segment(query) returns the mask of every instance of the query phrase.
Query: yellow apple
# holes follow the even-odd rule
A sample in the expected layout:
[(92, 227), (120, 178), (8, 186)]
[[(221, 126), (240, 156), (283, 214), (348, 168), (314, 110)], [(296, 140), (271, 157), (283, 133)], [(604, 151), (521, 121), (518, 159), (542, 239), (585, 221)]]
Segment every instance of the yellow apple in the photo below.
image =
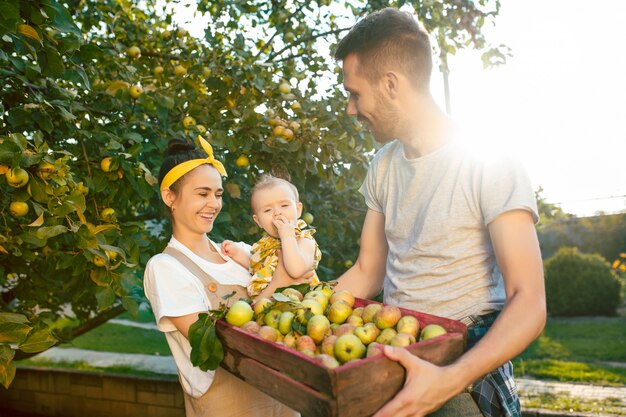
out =
[(114, 209), (112, 208), (106, 208), (102, 210), (101, 215), (102, 220), (106, 222), (114, 222), (116, 214)]
[(105, 172), (109, 172), (111, 170), (112, 158), (113, 157), (106, 157), (101, 160), (100, 165), (101, 169)]
[(448, 333), (442, 326), (435, 324), (429, 324), (422, 329), (419, 340), (422, 341), (437, 337), (441, 335)]
[(29, 175), (27, 171), (19, 167), (7, 170), (6, 175), (7, 184), (14, 188), (21, 188), (27, 185), (29, 179)]
[(330, 323), (327, 317), (322, 314), (318, 314), (320, 315), (315, 315), (308, 321), (307, 326), (307, 335), (311, 337), (315, 342), (317, 344), (321, 343), (324, 339), (330, 332)]
[(127, 49), (127, 55), (131, 58), (136, 58), (140, 56), (141, 52), (140, 48), (136, 46), (132, 46)]
[(164, 71), (164, 67), (160, 65), (154, 67), (153, 72), (154, 75), (158, 77), (158, 76), (162, 75)]
[(354, 359), (358, 359), (364, 357), (366, 352), (366, 348), (359, 338), (353, 334), (347, 334), (338, 337), (334, 345), (334, 353), (339, 362), (344, 363)]
[(137, 85), (134, 85), (129, 88), (129, 92), (130, 96), (134, 99), (137, 99), (143, 92), (143, 90), (141, 86)]
[(93, 262), (95, 266), (100, 267), (104, 267), (106, 264), (106, 260), (102, 257), (98, 256), (94, 256), (92, 263)]
[(42, 161), (38, 166), (37, 170), (42, 178), (47, 179), (54, 173), (56, 172), (56, 167), (51, 163), (44, 161)]
[(236, 160), (235, 162), (237, 167), (242, 168), (248, 168), (249, 166), (249, 161), (248, 157), (244, 155), (240, 155)]
[(187, 73), (187, 69), (183, 66), (181, 65), (177, 65), (174, 67), (174, 71), (175, 75), (180, 76), (182, 76), (186, 74)]
[(253, 311), (251, 305), (241, 299), (233, 303), (227, 312), (225, 318), (228, 323), (234, 326), (238, 326), (238, 327), (251, 320), (253, 316)]
[(11, 215), (15, 217), (19, 217), (23, 216), (27, 214), (29, 210), (29, 206), (26, 202), (18, 201), (14, 201), (10, 203), (9, 210)]
[(196, 120), (192, 117), (190, 116), (186, 116), (183, 120), (183, 126), (186, 128), (188, 128), (195, 125), (196, 124)]
[(280, 93), (285, 94), (287, 94), (291, 92), (291, 86), (286, 82), (284, 82), (280, 84), (278, 88)]

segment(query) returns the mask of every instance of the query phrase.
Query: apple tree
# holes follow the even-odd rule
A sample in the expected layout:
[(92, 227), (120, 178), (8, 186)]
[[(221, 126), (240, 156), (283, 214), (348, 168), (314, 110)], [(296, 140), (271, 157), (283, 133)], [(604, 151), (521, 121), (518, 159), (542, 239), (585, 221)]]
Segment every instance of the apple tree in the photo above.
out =
[[(15, 375), (14, 361), (80, 335), (125, 310), (135, 314), (142, 299), (142, 270), (149, 257), (161, 251), (169, 237), (169, 224), (161, 205), (155, 179), (168, 139), (177, 137), (195, 142), (200, 134), (209, 140), (228, 170), (225, 201), (213, 237), (253, 242), (259, 234), (250, 217), (249, 190), (261, 174), (288, 175), (301, 192), (307, 220), (317, 231), (316, 238), (324, 252), (319, 275), (330, 280), (343, 272), (357, 253), (360, 228), (365, 210), (357, 191), (375, 149), (372, 137), (344, 112), (346, 97), (339, 85), (341, 73), (332, 58), (332, 48), (358, 17), (388, 5), (413, 9), (433, 35), (436, 52), (445, 68), (445, 55), (467, 46), (483, 50), (486, 63), (499, 63), (506, 53), (487, 44), (480, 30), (498, 14), (498, 0), (359, 1), (355, 0), (200, 1), (187, 5), (172, 1), (90, 0), (4, 0), (0, 5), (0, 303), (0, 382), (7, 387)], [(206, 26), (202, 36), (191, 36), (179, 16), (191, 9)]]

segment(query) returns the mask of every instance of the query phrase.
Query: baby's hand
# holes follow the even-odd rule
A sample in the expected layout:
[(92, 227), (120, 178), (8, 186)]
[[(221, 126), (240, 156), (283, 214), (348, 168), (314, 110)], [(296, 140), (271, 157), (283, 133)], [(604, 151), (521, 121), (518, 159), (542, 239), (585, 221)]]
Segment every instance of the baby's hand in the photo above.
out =
[(222, 242), (221, 247), (221, 252), (226, 256), (233, 258), (237, 252), (238, 248), (234, 242), (229, 240), (226, 240)]
[(295, 232), (296, 222), (288, 220), (285, 216), (281, 215), (274, 219), (273, 223), (276, 228), (281, 239), (291, 236), (295, 236)]

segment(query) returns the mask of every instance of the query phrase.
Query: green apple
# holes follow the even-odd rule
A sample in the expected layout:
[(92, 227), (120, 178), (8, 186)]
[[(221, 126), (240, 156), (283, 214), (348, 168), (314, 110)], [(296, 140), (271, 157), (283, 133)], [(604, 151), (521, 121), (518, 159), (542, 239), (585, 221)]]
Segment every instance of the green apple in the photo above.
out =
[(429, 324), (422, 329), (419, 340), (422, 341), (434, 338), (447, 333), (447, 332), (442, 326), (435, 324)]
[(321, 343), (325, 337), (329, 334), (330, 330), (330, 323), (327, 317), (321, 314), (319, 315), (315, 315), (308, 320), (307, 327), (307, 335), (311, 337), (315, 342), (317, 344)]
[(302, 306), (308, 309), (312, 312), (313, 315), (323, 314), (324, 310), (321, 305), (317, 300), (311, 299), (306, 299), (301, 302)]
[(329, 298), (325, 295), (323, 291), (319, 290), (312, 290), (305, 294), (304, 299), (312, 299), (318, 301), (324, 311), (327, 307), (329, 302)]
[(366, 345), (368, 345), (376, 340), (380, 332), (380, 330), (372, 323), (368, 323), (362, 327), (358, 327), (354, 330), (354, 334)]
[(404, 347), (408, 346), (413, 343), (415, 343), (415, 336), (414, 338), (411, 334), (405, 333), (398, 333), (390, 340), (389, 345), (396, 347)]
[(228, 323), (235, 326), (240, 326), (247, 322), (251, 320), (253, 316), (253, 311), (250, 305), (246, 302), (242, 300), (238, 300), (229, 308), (226, 314), (225, 318)]
[(264, 319), (264, 323), (269, 326), (275, 328), (273, 329), (278, 329), (279, 319), (282, 313), (283, 312), (277, 309), (273, 309), (271, 310), (265, 314)]
[(292, 311), (285, 311), (280, 314), (278, 322), (278, 329), (281, 334), (285, 335), (292, 331), (292, 323), (294, 319), (295, 315)]
[(366, 352), (366, 348), (359, 338), (353, 334), (344, 334), (346, 335), (339, 336), (335, 342), (334, 349), (335, 356), (339, 361), (341, 363), (345, 363), (351, 360), (362, 358)]
[(387, 329), (382, 330), (378, 337), (376, 338), (376, 342), (385, 345), (389, 344), (391, 340), (397, 333), (395, 329), (391, 328), (387, 328)]
[(396, 326), (397, 333), (407, 333), (411, 335), (416, 338), (418, 334), (420, 325), (418, 319), (415, 317), (410, 315), (406, 315), (401, 317)]
[(328, 318), (331, 322), (340, 324), (345, 322), (347, 318), (351, 315), (352, 311), (352, 307), (343, 299), (339, 299), (331, 303), (327, 313)]
[(393, 328), (397, 323), (401, 317), (401, 312), (398, 307), (389, 305), (384, 305), (382, 309), (375, 314), (373, 321), (379, 329)]
[(372, 322), (375, 315), (378, 311), (382, 309), (382, 305), (378, 303), (373, 303), (365, 306), (363, 310), (362, 316), (361, 316), (365, 324), (366, 323)]
[(346, 290), (342, 290), (334, 292), (330, 299), (330, 303), (332, 304), (338, 300), (342, 300), (346, 302), (351, 308), (353, 307), (355, 302), (355, 298), (352, 294), (352, 293)]

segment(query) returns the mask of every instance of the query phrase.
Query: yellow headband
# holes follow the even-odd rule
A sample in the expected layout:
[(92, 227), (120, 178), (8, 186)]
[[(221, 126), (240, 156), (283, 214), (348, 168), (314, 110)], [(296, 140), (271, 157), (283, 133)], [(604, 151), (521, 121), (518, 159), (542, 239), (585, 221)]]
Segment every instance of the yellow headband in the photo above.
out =
[(223, 176), (227, 176), (227, 174), (223, 164), (214, 158), (212, 148), (210, 144), (200, 136), (197, 136), (202, 147), (206, 152), (208, 156), (206, 159), (195, 159), (186, 161), (179, 164), (172, 168), (165, 176), (160, 186), (160, 190), (169, 187), (180, 178), (197, 167), (204, 164), (209, 164), (216, 168), (219, 173)]

